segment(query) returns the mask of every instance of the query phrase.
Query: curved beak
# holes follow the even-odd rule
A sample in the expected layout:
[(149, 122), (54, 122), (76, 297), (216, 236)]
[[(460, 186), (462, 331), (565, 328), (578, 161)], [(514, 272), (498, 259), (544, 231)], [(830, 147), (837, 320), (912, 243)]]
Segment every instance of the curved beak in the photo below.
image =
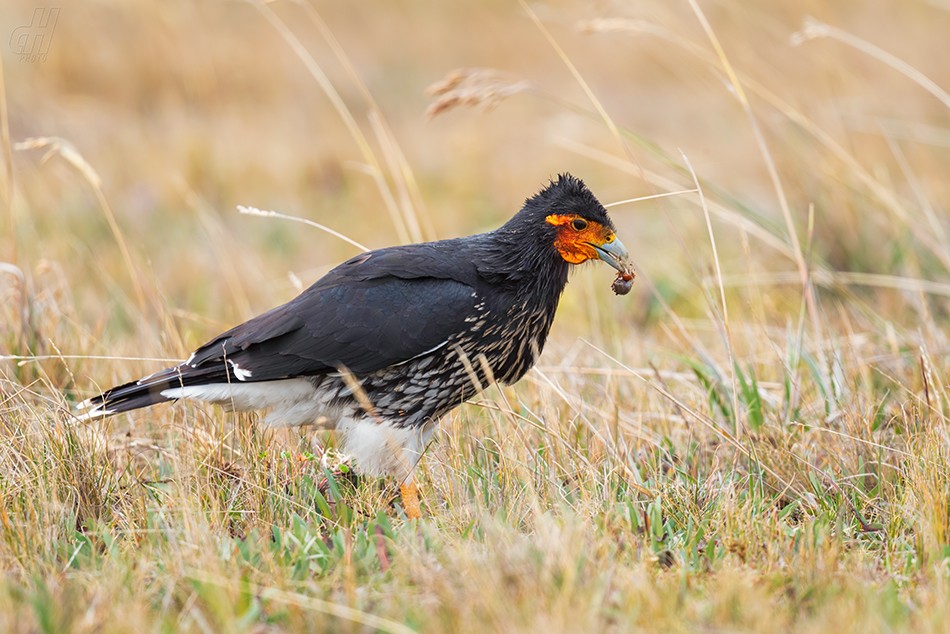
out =
[(599, 258), (614, 268), (622, 273), (627, 273), (630, 267), (628, 260), (629, 254), (619, 238), (615, 238), (613, 241), (599, 245), (588, 242), (596, 251)]

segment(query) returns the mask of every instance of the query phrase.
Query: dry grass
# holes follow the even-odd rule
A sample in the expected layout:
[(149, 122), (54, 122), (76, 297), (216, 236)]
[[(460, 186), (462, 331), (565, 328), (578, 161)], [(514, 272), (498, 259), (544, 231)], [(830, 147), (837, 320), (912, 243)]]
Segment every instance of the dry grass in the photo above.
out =
[[(946, 44), (950, 13), (941, 3), (673, 2), (597, 6), (460, 3), (220, 3), (96, 3), (62, 8), (48, 59), (31, 65), (3, 50), (1, 127), (5, 159), (0, 284), (0, 630), (7, 631), (829, 631), (944, 631), (950, 615), (950, 344), (950, 260)], [(387, 483), (331, 477), (325, 496), (317, 489), (335, 460), (331, 439), (305, 430), (264, 432), (252, 417), (176, 404), (80, 427), (67, 414), (71, 403), (111, 384), (157, 369), (228, 325), (282, 301), (358, 248), (475, 232), (499, 224), (548, 176), (567, 169), (585, 178), (605, 202), (620, 201), (611, 211), (638, 264), (638, 284), (627, 298), (610, 295), (611, 271), (590, 266), (574, 275), (540, 366), (515, 388), (495, 388), (449, 417), (420, 468), (426, 518), (417, 526), (406, 523)], [(0, 42), (31, 17), (34, 3), (20, 0), (0, 6)]]

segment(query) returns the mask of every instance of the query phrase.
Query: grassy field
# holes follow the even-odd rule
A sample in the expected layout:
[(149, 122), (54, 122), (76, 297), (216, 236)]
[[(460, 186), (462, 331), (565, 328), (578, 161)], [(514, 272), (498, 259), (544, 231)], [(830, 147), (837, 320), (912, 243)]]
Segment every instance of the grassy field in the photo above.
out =
[[(2, 163), (0, 249), (0, 632), (252, 632), (947, 631), (950, 620), (950, 66), (946, 62), (950, 7), (944, 0), (548, 2), (229, 2), (214, 0), (62, 3), (44, 59), (21, 60), (12, 37), (41, 4), (16, 0), (0, 5)], [(160, 369), (230, 325), (288, 299), (357, 248), (325, 230), (284, 219), (239, 214), (236, 205), (249, 205), (316, 222), (370, 248), (483, 231), (503, 222), (550, 177), (564, 170), (582, 177), (607, 204), (639, 270), (638, 283), (626, 298), (611, 295), (612, 270), (589, 265), (573, 275), (540, 365), (515, 387), (495, 388), (448, 416), (419, 469), (425, 519), (405, 522), (391, 482), (331, 478), (326, 496), (316, 489), (336, 460), (332, 436), (304, 430), (263, 430), (252, 416), (178, 403), (84, 425), (69, 416), (72, 404), (117, 382)]]

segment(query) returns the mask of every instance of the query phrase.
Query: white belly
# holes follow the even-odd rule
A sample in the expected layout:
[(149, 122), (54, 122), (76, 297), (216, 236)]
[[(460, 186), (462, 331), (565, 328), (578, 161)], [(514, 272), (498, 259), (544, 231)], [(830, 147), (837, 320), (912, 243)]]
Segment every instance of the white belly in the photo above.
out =
[(309, 380), (298, 378), (256, 383), (225, 383), (171, 388), (161, 391), (162, 396), (172, 399), (190, 399), (219, 404), (240, 411), (267, 409), (271, 411), (262, 422), (271, 426), (293, 426), (313, 424), (340, 431), (342, 450), (353, 459), (358, 472), (375, 476), (392, 476), (403, 481), (410, 476), (438, 424), (430, 422), (421, 426), (401, 427), (354, 412), (354, 407), (342, 408), (328, 404), (326, 398)]

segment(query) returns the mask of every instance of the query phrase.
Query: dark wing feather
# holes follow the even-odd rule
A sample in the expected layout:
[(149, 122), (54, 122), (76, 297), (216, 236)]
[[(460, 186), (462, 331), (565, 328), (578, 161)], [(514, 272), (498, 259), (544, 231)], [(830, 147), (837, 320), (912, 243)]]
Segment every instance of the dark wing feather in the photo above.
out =
[(436, 244), (388, 249), (361, 255), (339, 266), (293, 300), (228, 331), (198, 349), (186, 365), (196, 369), (212, 366), (231, 368), (225, 359), (238, 365), (241, 371), (250, 373), (245, 380), (260, 381), (319, 374), (343, 367), (357, 374), (367, 373), (405, 361), (429, 351), (469, 325), (465, 319), (475, 313), (474, 264), (461, 265), (460, 254)]

